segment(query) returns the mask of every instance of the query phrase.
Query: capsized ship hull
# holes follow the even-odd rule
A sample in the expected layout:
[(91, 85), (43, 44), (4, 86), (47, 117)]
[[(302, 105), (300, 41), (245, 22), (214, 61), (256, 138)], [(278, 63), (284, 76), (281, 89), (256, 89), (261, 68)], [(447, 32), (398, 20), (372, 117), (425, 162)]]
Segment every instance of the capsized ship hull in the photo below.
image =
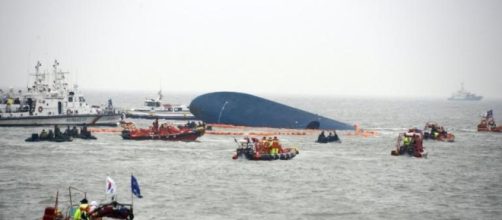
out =
[(325, 129), (350, 130), (354, 129), (351, 125), (321, 116), (263, 98), (243, 93), (233, 92), (215, 92), (202, 95), (195, 98), (191, 103), (189, 108), (196, 118), (207, 123), (216, 123), (255, 127), (287, 128), (294, 129)]

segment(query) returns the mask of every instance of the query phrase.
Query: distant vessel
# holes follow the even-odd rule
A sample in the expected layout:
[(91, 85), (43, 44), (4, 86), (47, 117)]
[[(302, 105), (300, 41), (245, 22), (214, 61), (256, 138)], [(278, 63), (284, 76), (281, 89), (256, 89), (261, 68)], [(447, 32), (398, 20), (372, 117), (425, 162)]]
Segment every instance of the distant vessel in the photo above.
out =
[(461, 83), (461, 88), (457, 92), (453, 93), (451, 97), (448, 98), (448, 100), (459, 101), (478, 101), (482, 99), (484, 97), (480, 96), (479, 96), (464, 89), (464, 85), (465, 84)]
[(355, 129), (351, 125), (285, 105), (259, 97), (247, 94), (234, 92), (215, 92), (202, 95), (195, 98), (191, 103), (189, 108), (196, 118), (207, 123), (227, 124), (254, 127), (286, 128), (297, 129), (326, 129), (351, 130)]
[(45, 72), (39, 72), (42, 65), (39, 61), (35, 67), (34, 79), (33, 84), (28, 87), (26, 93), (20, 90), (16, 93), (11, 89), (6, 92), (0, 90), (1, 101), (0, 106), (0, 126), (27, 126), (50, 125), (95, 125), (116, 126), (121, 117), (113, 108), (111, 100), (110, 99), (107, 108), (102, 109), (98, 106), (89, 106), (84, 97), (79, 91), (75, 84), (72, 89), (67, 81), (65, 76), (69, 72), (63, 72), (58, 69), (59, 64), (57, 60), (53, 63), (53, 70), (52, 74)]
[(195, 119), (194, 115), (190, 112), (189, 108), (185, 105), (173, 104), (163, 102), (162, 97), (163, 99), (162, 91), (159, 91), (158, 95), (159, 95), (157, 99), (145, 99), (143, 107), (129, 110), (126, 113), (126, 117), (131, 118), (140, 118), (153, 119), (157, 118), (161, 119), (180, 120), (191, 120)]

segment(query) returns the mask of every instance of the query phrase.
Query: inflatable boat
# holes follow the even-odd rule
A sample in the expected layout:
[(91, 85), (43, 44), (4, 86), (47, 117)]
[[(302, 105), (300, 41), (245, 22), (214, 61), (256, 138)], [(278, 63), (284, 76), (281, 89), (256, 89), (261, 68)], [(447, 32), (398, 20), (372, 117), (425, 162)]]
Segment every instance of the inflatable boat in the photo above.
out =
[(407, 133), (402, 133), (398, 135), (396, 146), (396, 150), (391, 150), (391, 155), (395, 156), (406, 155), (419, 158), (426, 158), (428, 154), (427, 153), (424, 149), (422, 143), (423, 145), (423, 137), (421, 133), (419, 132), (405, 132)]
[(243, 158), (250, 160), (290, 160), (300, 153), (297, 148), (285, 148), (280, 145), (277, 138), (264, 139), (260, 141), (255, 138), (245, 138), (245, 139), (238, 141), (234, 139), (238, 146), (234, 155), (232, 158), (234, 159)]

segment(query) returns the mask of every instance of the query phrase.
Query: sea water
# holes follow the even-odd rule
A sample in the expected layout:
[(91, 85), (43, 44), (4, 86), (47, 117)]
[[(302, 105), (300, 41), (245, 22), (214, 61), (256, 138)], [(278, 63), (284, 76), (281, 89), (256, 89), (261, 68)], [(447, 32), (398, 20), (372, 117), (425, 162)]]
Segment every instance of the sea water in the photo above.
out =
[[(357, 137), (341, 134), (342, 143), (324, 144), (313, 143), (317, 136), (278, 136), (284, 145), (298, 147), (301, 153), (291, 161), (252, 161), (231, 159), (236, 147), (232, 136), (205, 135), (194, 142), (136, 141), (123, 140), (118, 134), (96, 133), (98, 140), (77, 140), (62, 143), (44, 142), (34, 143), (24, 142), (33, 132), (38, 132), (43, 128), (0, 128), (0, 219), (40, 219), (46, 206), (54, 205), (56, 191), (59, 191), (59, 207), (66, 208), (69, 204), (68, 187), (72, 186), (87, 192), (88, 199), (106, 202), (110, 198), (105, 196), (105, 178), (110, 175), (117, 184), (118, 200), (125, 203), (131, 203), (130, 177), (132, 173), (138, 179), (144, 198), (133, 198), (135, 219), (500, 219), (502, 212), (502, 134), (476, 132), (479, 115), (492, 108), (498, 121), (502, 125), (502, 101), (486, 100), (475, 102), (454, 102), (443, 99), (393, 99), (330, 97), (304, 97), (268, 96), (267, 98), (348, 123), (359, 123), (361, 127), (377, 131), (377, 137)], [(424, 145), (429, 154), (427, 160), (405, 156), (395, 157), (390, 155), (399, 133), (411, 127), (422, 128), (427, 121), (435, 121), (457, 136), (454, 143), (424, 141)], [(148, 94), (126, 93), (112, 93), (115, 106), (138, 107)], [(169, 95), (164, 98), (175, 102), (188, 104), (195, 95)], [(91, 93), (87, 99), (92, 103), (105, 103), (107, 97)], [(73, 202), (79, 201), (84, 194), (73, 193)], [(146, 125), (150, 121), (136, 121)]]

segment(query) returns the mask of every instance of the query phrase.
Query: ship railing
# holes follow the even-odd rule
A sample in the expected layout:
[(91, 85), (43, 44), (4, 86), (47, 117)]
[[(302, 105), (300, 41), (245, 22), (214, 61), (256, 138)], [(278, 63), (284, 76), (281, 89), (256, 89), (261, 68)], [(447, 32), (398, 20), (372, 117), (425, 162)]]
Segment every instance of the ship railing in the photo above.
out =
[[(0, 104), (0, 113), (20, 113), (29, 112), (29, 106), (27, 105), (15, 104), (10, 106), (5, 104)], [(32, 110), (33, 112), (33, 109)]]

